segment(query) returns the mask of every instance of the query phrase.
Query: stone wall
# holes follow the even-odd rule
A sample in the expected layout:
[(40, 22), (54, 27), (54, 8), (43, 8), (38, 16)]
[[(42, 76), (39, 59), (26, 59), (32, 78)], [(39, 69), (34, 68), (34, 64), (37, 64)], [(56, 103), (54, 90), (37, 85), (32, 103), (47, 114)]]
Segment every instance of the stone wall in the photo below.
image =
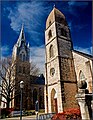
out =
[(68, 109), (69, 108), (78, 108), (78, 104), (76, 100), (75, 96), (77, 92), (77, 87), (75, 83), (64, 83), (64, 90), (65, 94), (64, 92), (65, 100), (63, 106), (64, 106), (64, 110)]
[(92, 72), (93, 74), (92, 67), (92, 60), (90, 58), (86, 57), (83, 55), (78, 54), (78, 53), (73, 51), (73, 55), (74, 61), (75, 69), (77, 80), (78, 82), (80, 79), (80, 75), (79, 77), (80, 71), (82, 71), (85, 77), (87, 83), (87, 87), (90, 93), (92, 92)]
[(62, 76), (61, 80), (63, 81), (67, 81), (76, 82), (76, 79), (75, 72), (73, 59), (65, 58), (61, 58), (61, 67), (60, 65), (61, 69), (61, 78)]

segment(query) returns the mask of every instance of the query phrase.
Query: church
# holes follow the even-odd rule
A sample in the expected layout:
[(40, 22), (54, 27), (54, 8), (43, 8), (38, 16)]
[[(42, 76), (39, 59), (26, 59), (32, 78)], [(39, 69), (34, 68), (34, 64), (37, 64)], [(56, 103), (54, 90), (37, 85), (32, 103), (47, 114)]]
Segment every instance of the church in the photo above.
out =
[(50, 13), (46, 21), (45, 38), (45, 57), (46, 55), (45, 63), (45, 80), (43, 75), (37, 76), (31, 76), (30, 73), (30, 68), (29, 55), (30, 49), (29, 44), (27, 45), (26, 41), (23, 26), (22, 28), (18, 39), (16, 44), (13, 46), (12, 61), (13, 64), (16, 60), (15, 75), (15, 84), (17, 84), (15, 88), (14, 94), (16, 95), (15, 99), (11, 102), (11, 107), (13, 107), (17, 110), (21, 109), (20, 108), (20, 94), (17, 93), (20, 93), (20, 87), (17, 83), (21, 81), (22, 80), (24, 81), (23, 98), (23, 109), (27, 109), (27, 110), (31, 109), (35, 109), (35, 101), (38, 100), (39, 102), (39, 108), (41, 109), (45, 108), (45, 113), (61, 112), (69, 108), (78, 108), (78, 104), (76, 99), (75, 96), (78, 90), (78, 84), (77, 86), (78, 81), (86, 80), (87, 84), (87, 88), (91, 94), (92, 90), (92, 80), (93, 74), (92, 67), (93, 57), (90, 55), (74, 50), (69, 27), (66, 18), (64, 14), (56, 8), (54, 7), (52, 11)]
[(87, 83), (87, 88), (91, 94), (92, 90), (92, 83), (93, 71), (92, 67), (93, 57), (90, 55), (77, 51), (73, 49), (73, 43), (72, 43), (70, 31), (66, 18), (63, 13), (54, 7), (52, 11), (50, 13), (46, 21), (45, 38), (46, 57), (45, 68), (45, 90), (44, 94), (45, 98), (45, 111), (46, 113), (57, 112), (61, 112), (69, 108), (78, 108), (78, 104), (76, 100), (75, 96), (78, 90), (78, 84), (77, 86), (78, 81), (80, 81), (85, 80)]
[[(31, 65), (32, 65), (29, 60), (30, 56), (29, 53), (30, 55), (30, 48), (29, 44), (26, 43), (26, 40), (23, 26), (22, 26), (20, 34), (18, 39), (16, 43), (13, 48), (12, 57), (12, 66), (15, 66), (13, 67), (12, 68), (13, 70), (12, 79), (10, 79), (14, 81), (15, 88), (14, 86), (13, 93), (12, 92), (11, 97), (15, 97), (14, 98), (11, 102), (9, 107), (12, 108), (14, 108), (14, 110), (20, 110), (20, 101), (21, 97), (20, 92), (20, 81), (23, 81), (24, 82), (23, 95), (23, 110), (35, 110), (35, 103), (38, 99), (39, 105), (39, 109), (44, 109), (44, 89), (45, 79), (43, 75), (44, 74), (38, 75), (40, 76), (32, 75), (31, 72)], [(6, 108), (5, 102), (2, 102), (1, 107), (2, 108)], [(2, 100), (5, 101), (5, 100), (2, 96)]]
[[(39, 103), (39, 107), (40, 109), (44, 109), (44, 99), (43, 101), (44, 95), (44, 83), (45, 85), (44, 81), (44, 77), (42, 73), (40, 76), (34, 76), (30, 74), (31, 69), (31, 65), (29, 61), (30, 55), (29, 56), (30, 52), (30, 48), (29, 44), (27, 45), (25, 37), (23, 25), (17, 42), (14, 46), (13, 49), (12, 57), (12, 61), (14, 64), (14, 62), (16, 63), (15, 72), (15, 84), (21, 81), (24, 81), (23, 98), (23, 109), (28, 110), (35, 109), (35, 103), (38, 99)], [(17, 85), (16, 85), (14, 93), (15, 94), (15, 98), (13, 102), (13, 106), (15, 106), (12, 108), (19, 109), (20, 109), (20, 95), (17, 94), (20, 93), (20, 89), (18, 88), (20, 88), (19, 84)]]

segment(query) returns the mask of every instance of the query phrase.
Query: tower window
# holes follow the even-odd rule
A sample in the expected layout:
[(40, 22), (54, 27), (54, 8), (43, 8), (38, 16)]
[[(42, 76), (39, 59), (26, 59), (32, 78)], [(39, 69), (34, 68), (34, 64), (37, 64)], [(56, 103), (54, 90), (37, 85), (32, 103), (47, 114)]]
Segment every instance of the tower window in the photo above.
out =
[(66, 31), (62, 28), (61, 27), (61, 32), (60, 30), (61, 35), (66, 37), (67, 35)]
[(22, 46), (24, 49), (25, 45), (25, 44), (22, 40)]
[(49, 40), (52, 36), (52, 32), (53, 31), (49, 30), (48, 36)]
[(25, 53), (23, 51), (20, 55), (20, 59), (23, 61), (27, 60), (26, 59)]
[(53, 45), (51, 45), (49, 50), (50, 58), (52, 58), (54, 56)]
[(79, 78), (81, 81), (86, 79), (85, 78), (85, 77), (82, 71), (80, 71)]
[(25, 54), (23, 54), (23, 60), (21, 61), (25, 61)]
[(51, 21), (49, 21), (49, 27), (51, 25)]

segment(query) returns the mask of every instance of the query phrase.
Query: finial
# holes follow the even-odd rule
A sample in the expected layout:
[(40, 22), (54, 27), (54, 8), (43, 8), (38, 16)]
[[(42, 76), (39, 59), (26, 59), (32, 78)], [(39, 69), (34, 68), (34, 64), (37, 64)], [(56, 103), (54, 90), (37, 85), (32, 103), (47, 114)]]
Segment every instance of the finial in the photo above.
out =
[(23, 30), (24, 26), (23, 22), (22, 24), (22, 26), (21, 30)]
[(29, 41), (27, 47), (29, 48)]
[(19, 47), (21, 45), (21, 41), (25, 41), (25, 37), (24, 30), (24, 26), (22, 22), (22, 27), (20, 33), (17, 43)]
[(55, 3), (53, 7), (54, 9), (55, 7)]

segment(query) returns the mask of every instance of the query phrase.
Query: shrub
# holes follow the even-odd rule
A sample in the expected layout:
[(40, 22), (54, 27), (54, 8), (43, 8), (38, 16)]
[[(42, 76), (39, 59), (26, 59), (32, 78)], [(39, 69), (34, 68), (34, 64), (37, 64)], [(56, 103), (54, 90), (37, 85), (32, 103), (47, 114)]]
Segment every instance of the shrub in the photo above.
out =
[(41, 113), (45, 113), (45, 110), (43, 109), (39, 109), (40, 114)]
[(80, 111), (79, 109), (71, 108), (69, 109), (68, 109), (65, 111), (64, 112), (55, 114), (52, 118), (52, 120), (81, 120), (81, 116)]
[(27, 116), (31, 115), (35, 115), (35, 110), (26, 110), (25, 112), (24, 110), (24, 115), (28, 115)]
[(10, 117), (10, 114), (13, 110), (13, 108), (1, 108), (1, 118), (3, 118), (7, 116)]

